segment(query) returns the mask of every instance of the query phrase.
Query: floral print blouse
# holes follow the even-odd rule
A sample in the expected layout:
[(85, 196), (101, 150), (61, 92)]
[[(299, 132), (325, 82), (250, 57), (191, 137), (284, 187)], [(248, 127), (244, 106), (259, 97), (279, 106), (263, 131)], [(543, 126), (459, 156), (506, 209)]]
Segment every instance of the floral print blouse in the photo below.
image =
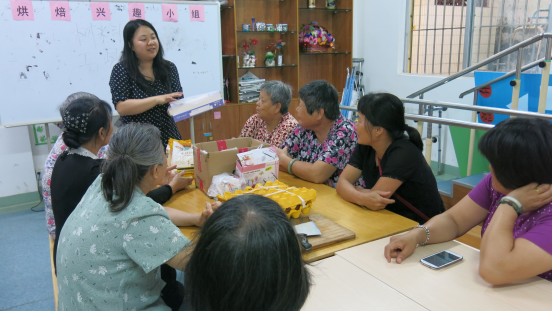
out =
[[(45, 207), (45, 214), (47, 225), (47, 230), (49, 235), (55, 240), (55, 235), (56, 229), (53, 211), (52, 208), (51, 194), (50, 189), (52, 172), (56, 161), (59, 156), (68, 148), (64, 143), (61, 135), (60, 135), (54, 145), (47, 158), (45, 162), (42, 179), (42, 194)], [(102, 147), (97, 154), (98, 158), (105, 158), (108, 145)]]
[(322, 161), (337, 168), (337, 169), (332, 175), (326, 183), (329, 186), (335, 188), (341, 173), (348, 163), (351, 154), (354, 150), (357, 144), (357, 135), (355, 131), (353, 122), (340, 115), (329, 132), (325, 141), (321, 143), (317, 138), (314, 131), (306, 129), (298, 125), (292, 133), (281, 146), (282, 149), (287, 148), (289, 155), (293, 158), (298, 158), (299, 161), (313, 163), (317, 161)]
[(109, 209), (109, 204), (104, 198), (101, 187), (101, 173), (87, 191), (80, 202), (67, 220), (61, 232), (57, 253), (57, 272), (59, 296), (58, 310), (172, 310), (163, 303), (160, 293), (165, 284), (160, 275), (160, 266), (182, 251), (190, 242), (171, 221), (168, 214), (163, 207), (144, 194), (140, 189), (136, 188), (130, 203), (123, 211), (113, 213)]
[(280, 147), (294, 129), (298, 124), (297, 120), (288, 112), (281, 116), (283, 117), (271, 133), (268, 132), (266, 122), (259, 118), (257, 114), (253, 115), (248, 119), (241, 132), (240, 137), (249, 137), (269, 144), (275, 147)]

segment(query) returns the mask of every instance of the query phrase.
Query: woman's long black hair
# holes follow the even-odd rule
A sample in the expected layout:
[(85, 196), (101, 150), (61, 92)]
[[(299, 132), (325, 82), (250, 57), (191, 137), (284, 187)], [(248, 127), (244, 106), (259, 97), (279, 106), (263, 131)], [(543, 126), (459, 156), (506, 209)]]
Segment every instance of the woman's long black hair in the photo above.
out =
[(157, 32), (151, 23), (141, 19), (136, 19), (128, 22), (125, 26), (123, 31), (124, 41), (124, 46), (120, 60), (122, 64), (126, 69), (131, 79), (135, 81), (140, 87), (143, 90), (149, 94), (154, 95), (154, 91), (151, 84), (146, 79), (139, 69), (139, 60), (133, 50), (133, 38), (135, 33), (140, 26), (146, 26), (153, 30), (159, 43), (159, 50), (153, 61), (153, 68), (155, 79), (161, 81), (161, 83), (165, 85), (168, 93), (172, 93), (171, 82), (171, 68), (170, 63), (163, 58), (164, 51)]
[[(421, 137), (419, 133), (415, 128), (411, 127), (406, 124), (404, 115), (405, 111), (403, 103), (397, 96), (387, 93), (371, 93), (364, 96), (359, 100), (358, 111), (363, 114), (368, 122), (373, 126), (378, 126), (384, 128), (388, 134), (394, 141), (404, 137), (406, 132), (408, 133), (409, 139), (415, 146), (421, 150), (423, 150), (423, 145)], [(368, 128), (369, 124), (364, 125)]]

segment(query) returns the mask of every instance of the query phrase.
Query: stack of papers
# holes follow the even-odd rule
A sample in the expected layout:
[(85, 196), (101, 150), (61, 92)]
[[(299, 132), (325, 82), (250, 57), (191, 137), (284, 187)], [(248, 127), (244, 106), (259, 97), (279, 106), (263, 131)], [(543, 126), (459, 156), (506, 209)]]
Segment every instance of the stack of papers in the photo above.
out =
[(250, 102), (255, 102), (259, 100), (260, 89), (262, 84), (265, 82), (265, 79), (260, 79), (254, 75), (250, 72), (245, 73), (239, 80), (239, 100), (241, 103)]

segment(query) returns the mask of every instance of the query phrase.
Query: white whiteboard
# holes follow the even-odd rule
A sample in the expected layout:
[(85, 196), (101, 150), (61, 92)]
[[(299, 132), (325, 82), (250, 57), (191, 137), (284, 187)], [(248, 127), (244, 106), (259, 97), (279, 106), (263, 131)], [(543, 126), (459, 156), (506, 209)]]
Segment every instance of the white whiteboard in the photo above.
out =
[[(57, 109), (69, 94), (80, 91), (91, 93), (112, 104), (109, 84), (110, 75), (113, 67), (119, 60), (123, 46), (123, 29), (129, 18), (127, 2), (110, 2), (111, 21), (93, 21), (89, 2), (69, 1), (71, 21), (52, 21), (50, 14), (50, 5), (48, 1), (33, 1), (34, 21), (13, 21), (9, 0), (0, 0), (0, 29), (2, 29), (2, 42), (0, 50), (0, 124), (6, 127), (60, 121), (59, 113)], [(216, 91), (223, 92), (222, 53), (219, 2), (162, 1), (165, 3), (176, 3), (178, 10), (178, 22), (162, 22), (161, 2), (145, 2), (145, 17), (156, 29), (165, 53), (163, 57), (177, 65), (185, 97)], [(189, 4), (204, 4), (205, 22), (190, 22)]]

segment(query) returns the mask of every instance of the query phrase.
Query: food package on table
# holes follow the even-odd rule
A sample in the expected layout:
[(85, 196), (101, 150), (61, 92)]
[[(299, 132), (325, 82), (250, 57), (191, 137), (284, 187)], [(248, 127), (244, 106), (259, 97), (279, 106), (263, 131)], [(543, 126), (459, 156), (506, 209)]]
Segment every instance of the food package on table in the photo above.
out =
[(217, 195), (218, 200), (223, 202), (227, 201), (234, 197), (245, 194), (255, 194), (262, 195), (271, 199), (279, 204), (283, 209), (288, 218), (298, 218), (301, 213), (306, 214), (310, 211), (312, 204), (316, 198), (316, 191), (313, 189), (291, 187), (277, 180), (273, 182), (269, 181), (264, 185), (258, 183), (255, 188), (247, 186), (244, 190), (236, 190), (234, 193), (226, 192), (222, 195)]
[(213, 176), (212, 182), (208, 190), (207, 195), (211, 197), (215, 197), (225, 193), (226, 192), (233, 192), (238, 190), (242, 190), (246, 188), (246, 183), (244, 179), (237, 176), (227, 173), (223, 173), (218, 175)]
[(191, 147), (192, 145), (191, 140), (177, 140), (169, 137), (168, 146), (171, 152), (173, 149), (173, 142), (175, 141), (177, 142), (184, 147)]
[(182, 141), (171, 139), (169, 145), (171, 149), (171, 166), (177, 165), (177, 169), (193, 168), (194, 166), (193, 150), (190, 145), (188, 146), (183, 145)]

